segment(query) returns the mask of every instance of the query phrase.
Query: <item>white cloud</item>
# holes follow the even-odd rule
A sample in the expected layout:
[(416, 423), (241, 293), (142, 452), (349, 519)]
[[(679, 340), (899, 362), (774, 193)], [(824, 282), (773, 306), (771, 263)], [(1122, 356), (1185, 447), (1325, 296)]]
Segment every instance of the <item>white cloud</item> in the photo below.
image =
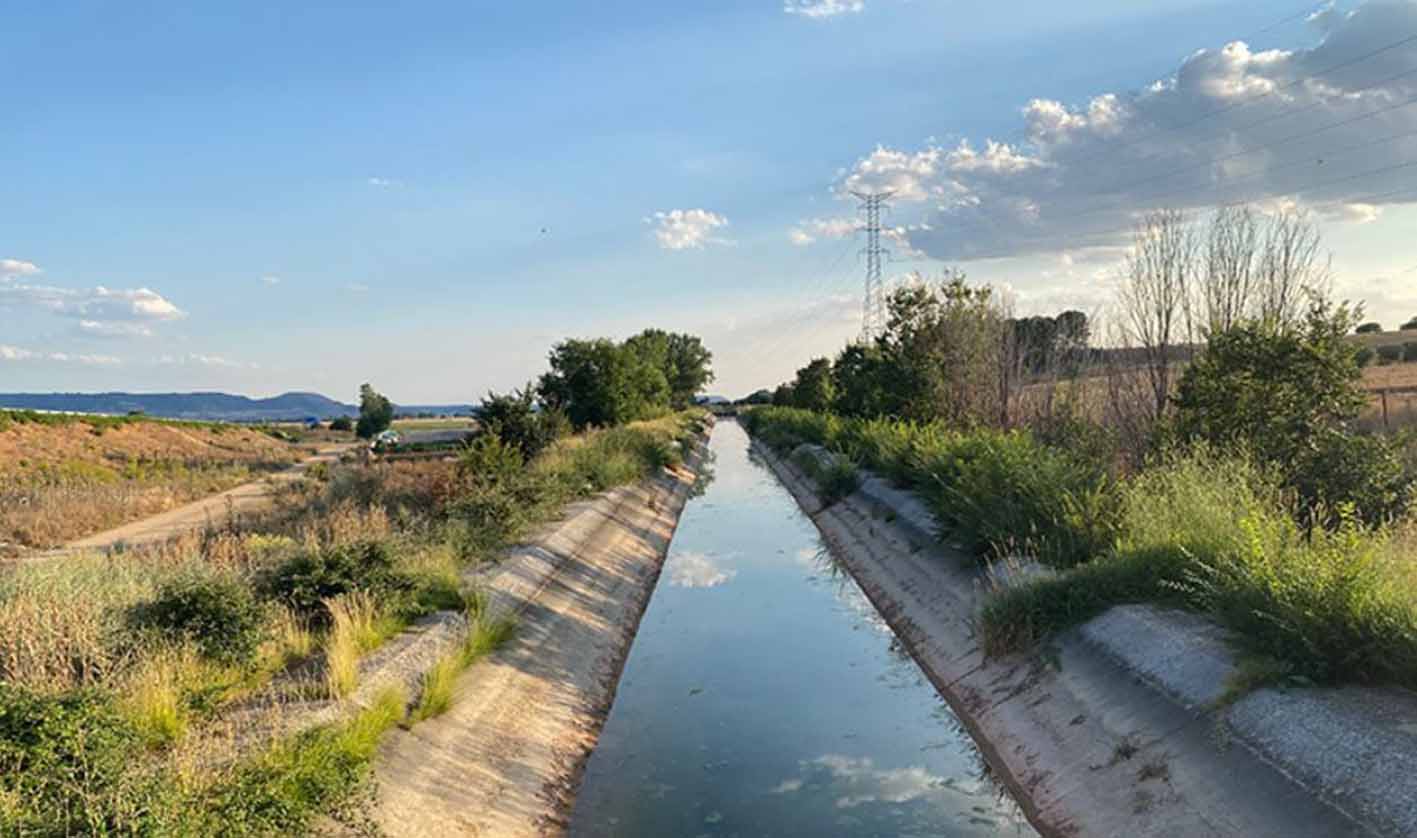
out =
[(80, 354), (61, 352), (36, 351), (9, 345), (0, 344), (0, 361), (13, 362), (51, 362), (56, 363), (107, 366), (122, 364), (121, 360), (113, 356), (93, 354)]
[(87, 336), (105, 338), (151, 337), (155, 334), (150, 327), (141, 323), (84, 320), (80, 320), (77, 325), (79, 333)]
[(366, 183), (370, 186), (378, 188), (390, 188), (403, 185), (401, 180), (376, 176), (367, 177)]
[(8, 258), (0, 258), (0, 279), (7, 279), (41, 273), (40, 268), (34, 263), (23, 260)]
[(198, 353), (190, 353), (183, 355), (162, 355), (157, 360), (158, 364), (182, 366), (192, 365), (233, 369), (257, 369), (258, 365), (231, 360), (221, 356), (209, 355)]
[(274, 286), (280, 284), (282, 280), (280, 277), (272, 275), (264, 275), (259, 279), (262, 283), (268, 286)]
[(1048, 253), (1122, 243), (1141, 212), (1160, 207), (1199, 209), (1237, 202), (1289, 201), (1318, 209), (1331, 218), (1358, 223), (1374, 220), (1386, 205), (1417, 201), (1417, 188), (1399, 190), (1417, 171), (1417, 41), (1402, 41), (1403, 34), (1417, 31), (1417, 3), (1373, 0), (1352, 11), (1323, 16), (1323, 41), (1309, 49), (1256, 51), (1239, 42), (1192, 53), (1173, 75), (1130, 93), (1105, 93), (1077, 106), (1039, 98), (1024, 105), (1019, 142), (963, 141), (949, 149), (928, 141), (916, 149), (879, 146), (839, 176), (835, 189), (845, 199), (851, 191), (893, 191), (897, 211), (917, 215), (927, 226), (907, 225), (905, 239), (929, 257), (953, 261)]
[(70, 289), (13, 282), (0, 286), (0, 304), (28, 305), (48, 310), (59, 315), (94, 321), (170, 321), (185, 317), (185, 313), (158, 293), (148, 288), (126, 289), (111, 289), (101, 286), (88, 289)]
[(858, 13), (863, 11), (865, 6), (864, 0), (784, 0), (784, 12), (788, 14), (797, 15), (815, 19), (823, 19), (849, 13)]
[(789, 239), (794, 245), (801, 246), (809, 245), (820, 239), (838, 239), (847, 238), (855, 234), (861, 225), (853, 218), (846, 217), (806, 219), (789, 231)]
[(728, 220), (719, 214), (703, 209), (676, 209), (665, 212), (657, 212), (645, 221), (656, 226), (654, 234), (661, 248), (669, 250), (700, 249), (707, 244), (728, 244), (727, 240), (714, 237), (712, 231), (728, 225)]
[(737, 574), (737, 570), (720, 568), (711, 557), (701, 553), (680, 553), (672, 557), (670, 569), (670, 583), (676, 587), (695, 588), (710, 588), (719, 586), (731, 580)]

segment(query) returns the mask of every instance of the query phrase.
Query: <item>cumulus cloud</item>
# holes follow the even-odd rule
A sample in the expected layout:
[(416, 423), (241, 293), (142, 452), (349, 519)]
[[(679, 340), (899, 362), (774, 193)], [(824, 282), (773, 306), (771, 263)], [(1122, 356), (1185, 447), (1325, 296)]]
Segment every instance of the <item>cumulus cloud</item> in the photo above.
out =
[(122, 364), (120, 359), (109, 355), (81, 354), (58, 351), (46, 351), (32, 350), (0, 343), (0, 361), (11, 362), (45, 362), (99, 366), (108, 366)]
[(655, 212), (652, 218), (647, 218), (646, 222), (655, 226), (654, 234), (661, 248), (669, 250), (701, 249), (707, 244), (728, 244), (727, 240), (714, 237), (713, 232), (717, 229), (728, 225), (728, 220), (721, 215), (704, 209), (676, 209), (665, 212)]
[(41, 273), (40, 268), (32, 262), (10, 258), (0, 258), (0, 279), (9, 279)]
[(712, 588), (726, 583), (736, 576), (737, 570), (721, 568), (714, 559), (702, 553), (679, 553), (672, 558), (670, 569), (670, 583), (676, 587), (695, 588)]
[(12, 282), (0, 287), (0, 304), (11, 304), (38, 307), (59, 315), (94, 321), (171, 321), (184, 317), (185, 313), (158, 293), (148, 288), (126, 289), (112, 289), (102, 286), (86, 289), (72, 289)]
[(864, 0), (784, 0), (784, 13), (816, 19), (823, 19), (849, 13), (858, 13), (863, 11), (865, 6)]
[(789, 239), (794, 245), (801, 246), (809, 245), (821, 239), (840, 239), (852, 236), (861, 227), (856, 219), (848, 217), (832, 217), (804, 220), (789, 231)]
[(1323, 39), (1311, 49), (1255, 51), (1241, 41), (1194, 53), (1171, 75), (1133, 93), (1105, 93), (1077, 106), (1040, 98), (1023, 105), (1017, 140), (962, 140), (952, 148), (929, 142), (917, 149), (876, 147), (839, 176), (835, 189), (844, 197), (853, 191), (891, 191), (896, 209), (916, 215), (925, 223), (908, 227), (903, 238), (926, 255), (950, 261), (1045, 253), (1120, 243), (1142, 213), (1162, 206), (1196, 210), (1229, 203), (1286, 201), (1317, 209), (1331, 219), (1358, 224), (1375, 219), (1386, 205), (1417, 201), (1417, 187), (1397, 189), (1417, 174), (1417, 40), (1403, 35), (1417, 31), (1417, 3), (1373, 0), (1351, 11), (1328, 13), (1316, 22)]

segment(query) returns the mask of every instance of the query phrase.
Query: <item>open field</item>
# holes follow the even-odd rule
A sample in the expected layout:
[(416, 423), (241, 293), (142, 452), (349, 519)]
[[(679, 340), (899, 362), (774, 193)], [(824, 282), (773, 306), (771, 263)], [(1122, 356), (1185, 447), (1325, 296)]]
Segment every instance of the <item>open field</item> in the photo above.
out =
[[(485, 623), (479, 592), (468, 586), (469, 573), (498, 557), (508, 541), (555, 513), (565, 502), (642, 478), (678, 461), (681, 441), (698, 431), (695, 418), (675, 416), (559, 440), (528, 464), (491, 442), (464, 461), (337, 465), (289, 486), (279, 512), (249, 527), (187, 535), (167, 544), (106, 556), (80, 556), (13, 567), (0, 576), (0, 717), (14, 723), (0, 728), (0, 834), (58, 834), (133, 831), (149, 834), (285, 834), (305, 832), (319, 814), (337, 814), (366, 781), (376, 745), (387, 728), (447, 710), (446, 681), (506, 635), (506, 627)], [(452, 637), (459, 625), (467, 627), (427, 689), (408, 717), (411, 694), (364, 680), (367, 662), (402, 653), (410, 624), (428, 618)], [(81, 753), (70, 754), (55, 743), (72, 734)], [(91, 772), (76, 784), (65, 779), (76, 764)], [(340, 699), (360, 695), (359, 712)]]
[(440, 417), (438, 418), (405, 418), (395, 419), (392, 426), (395, 430), (406, 431), (442, 430), (471, 430), (477, 427), (476, 420), (470, 417)]
[(302, 450), (255, 429), (233, 425), (156, 421), (137, 418), (91, 417), (0, 411), (0, 545), (44, 548), (170, 509), (199, 498), (221, 492), (292, 464), (303, 456)]

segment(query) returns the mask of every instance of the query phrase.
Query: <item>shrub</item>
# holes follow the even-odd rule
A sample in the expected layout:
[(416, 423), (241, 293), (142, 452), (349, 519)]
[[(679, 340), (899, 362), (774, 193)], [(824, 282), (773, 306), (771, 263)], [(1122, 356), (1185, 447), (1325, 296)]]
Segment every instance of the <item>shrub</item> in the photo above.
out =
[(489, 392), (482, 404), (479, 420), (489, 433), (520, 452), (524, 460), (530, 460), (568, 431), (570, 422), (562, 410), (537, 411), (535, 403), (534, 389), (530, 384), (527, 388), (504, 395)]
[(1358, 348), (1355, 354), (1355, 360), (1360, 368), (1365, 368), (1371, 365), (1378, 355), (1372, 347), (1363, 346)]
[(1399, 362), (1402, 358), (1403, 354), (1403, 350), (1401, 346), (1395, 344), (1379, 345), (1376, 350), (1380, 363), (1385, 364)]
[(0, 801), (10, 800), (9, 805), (0, 804), (0, 833), (20, 835), (48, 835), (141, 833), (150, 813), (149, 798), (156, 790), (141, 772), (141, 740), (135, 728), (125, 719), (111, 695), (91, 688), (50, 696), (0, 682)]
[(1360, 436), (1337, 431), (1331, 431), (1316, 436), (1311, 445), (1301, 450), (1291, 467), (1288, 482), (1298, 492), (1301, 505), (1318, 524), (1336, 525), (1341, 512), (1372, 525), (1393, 519), (1407, 510), (1411, 501), (1412, 475), (1407, 473), (1395, 443), (1378, 436)]
[(409, 580), (397, 571), (386, 544), (375, 541), (360, 542), (303, 553), (280, 564), (260, 580), (260, 588), (264, 594), (291, 609), (297, 615), (318, 625), (328, 625), (329, 615), (324, 601), (352, 592), (361, 591), (383, 594), (403, 592), (411, 588)]
[(329, 426), (330, 430), (335, 431), (348, 432), (353, 430), (354, 426), (352, 420), (347, 416), (340, 416), (335, 418), (331, 421)]
[(1400, 326), (1400, 330), (1405, 331), (1410, 331), (1417, 330), (1417, 317), (1414, 318), (1404, 323)]
[(1045, 564), (1064, 568), (1093, 558), (1109, 548), (1115, 531), (1116, 501), (1113, 482), (1103, 466), (1080, 456), (1043, 445), (1026, 432), (983, 432), (959, 437), (954, 445), (924, 458), (922, 464), (935, 481), (935, 488), (925, 490), (937, 519), (977, 555), (1000, 555), (1021, 547)]
[(164, 583), (153, 600), (133, 607), (129, 623), (140, 631), (153, 631), (172, 641), (192, 643), (206, 658), (232, 664), (250, 664), (266, 636), (266, 612), (249, 587), (232, 578), (189, 575)]
[(1356, 334), (1375, 334), (1380, 333), (1384, 330), (1379, 322), (1366, 322), (1357, 326), (1354, 330)]
[(1403, 342), (1402, 348), (1403, 352), (1402, 357), (1404, 361), (1417, 361), (1417, 341)]

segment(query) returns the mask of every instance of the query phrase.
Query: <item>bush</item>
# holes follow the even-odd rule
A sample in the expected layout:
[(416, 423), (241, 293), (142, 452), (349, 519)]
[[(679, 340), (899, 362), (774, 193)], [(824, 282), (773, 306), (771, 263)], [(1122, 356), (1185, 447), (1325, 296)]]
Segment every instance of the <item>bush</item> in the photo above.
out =
[(1377, 357), (1375, 350), (1370, 347), (1363, 346), (1358, 348), (1355, 354), (1355, 360), (1360, 368), (1365, 368), (1371, 365)]
[(193, 575), (167, 582), (159, 589), (154, 600), (135, 606), (130, 613), (130, 624), (139, 630), (154, 632), (170, 640), (191, 642), (206, 658), (225, 663), (250, 664), (266, 636), (266, 612), (248, 587), (235, 579)]
[(520, 452), (524, 460), (530, 460), (568, 431), (569, 421), (561, 410), (537, 411), (535, 403), (534, 389), (529, 386), (523, 390), (501, 395), (490, 392), (482, 404), (479, 420), (489, 433)]
[(51, 697), (11, 685), (0, 684), (0, 832), (11, 835), (91, 835), (144, 832), (155, 786), (140, 773), (142, 744), (138, 733), (124, 717), (110, 693), (84, 689)]
[(354, 430), (354, 425), (351, 419), (347, 416), (339, 416), (332, 420), (329, 426), (330, 430), (335, 431), (348, 432)]
[(327, 548), (298, 555), (280, 564), (260, 580), (259, 587), (265, 595), (281, 603), (303, 618), (322, 626), (329, 622), (329, 613), (324, 601), (355, 591), (388, 594), (406, 592), (412, 587), (410, 581), (397, 571), (386, 545), (376, 541), (361, 541), (353, 544)]
[(1376, 349), (1377, 355), (1380, 363), (1384, 364), (1395, 363), (1401, 361), (1403, 354), (1403, 348), (1395, 344), (1380, 345)]
[(1355, 328), (1355, 334), (1374, 334), (1381, 333), (1383, 329), (1380, 323), (1374, 322), (1367, 322), (1360, 325)]
[(1417, 341), (1403, 342), (1402, 348), (1403, 352), (1402, 357), (1404, 361), (1417, 361)]
[(1379, 436), (1360, 436), (1337, 431), (1330, 431), (1316, 437), (1310, 446), (1302, 450), (1291, 467), (1288, 482), (1298, 492), (1302, 507), (1321, 525), (1335, 525), (1341, 514), (1347, 514), (1372, 526), (1395, 518), (1407, 510), (1411, 501), (1412, 476), (1407, 474), (1396, 444)]
[(1414, 318), (1404, 323), (1400, 326), (1400, 330), (1405, 331), (1410, 331), (1417, 330), (1417, 317)]

